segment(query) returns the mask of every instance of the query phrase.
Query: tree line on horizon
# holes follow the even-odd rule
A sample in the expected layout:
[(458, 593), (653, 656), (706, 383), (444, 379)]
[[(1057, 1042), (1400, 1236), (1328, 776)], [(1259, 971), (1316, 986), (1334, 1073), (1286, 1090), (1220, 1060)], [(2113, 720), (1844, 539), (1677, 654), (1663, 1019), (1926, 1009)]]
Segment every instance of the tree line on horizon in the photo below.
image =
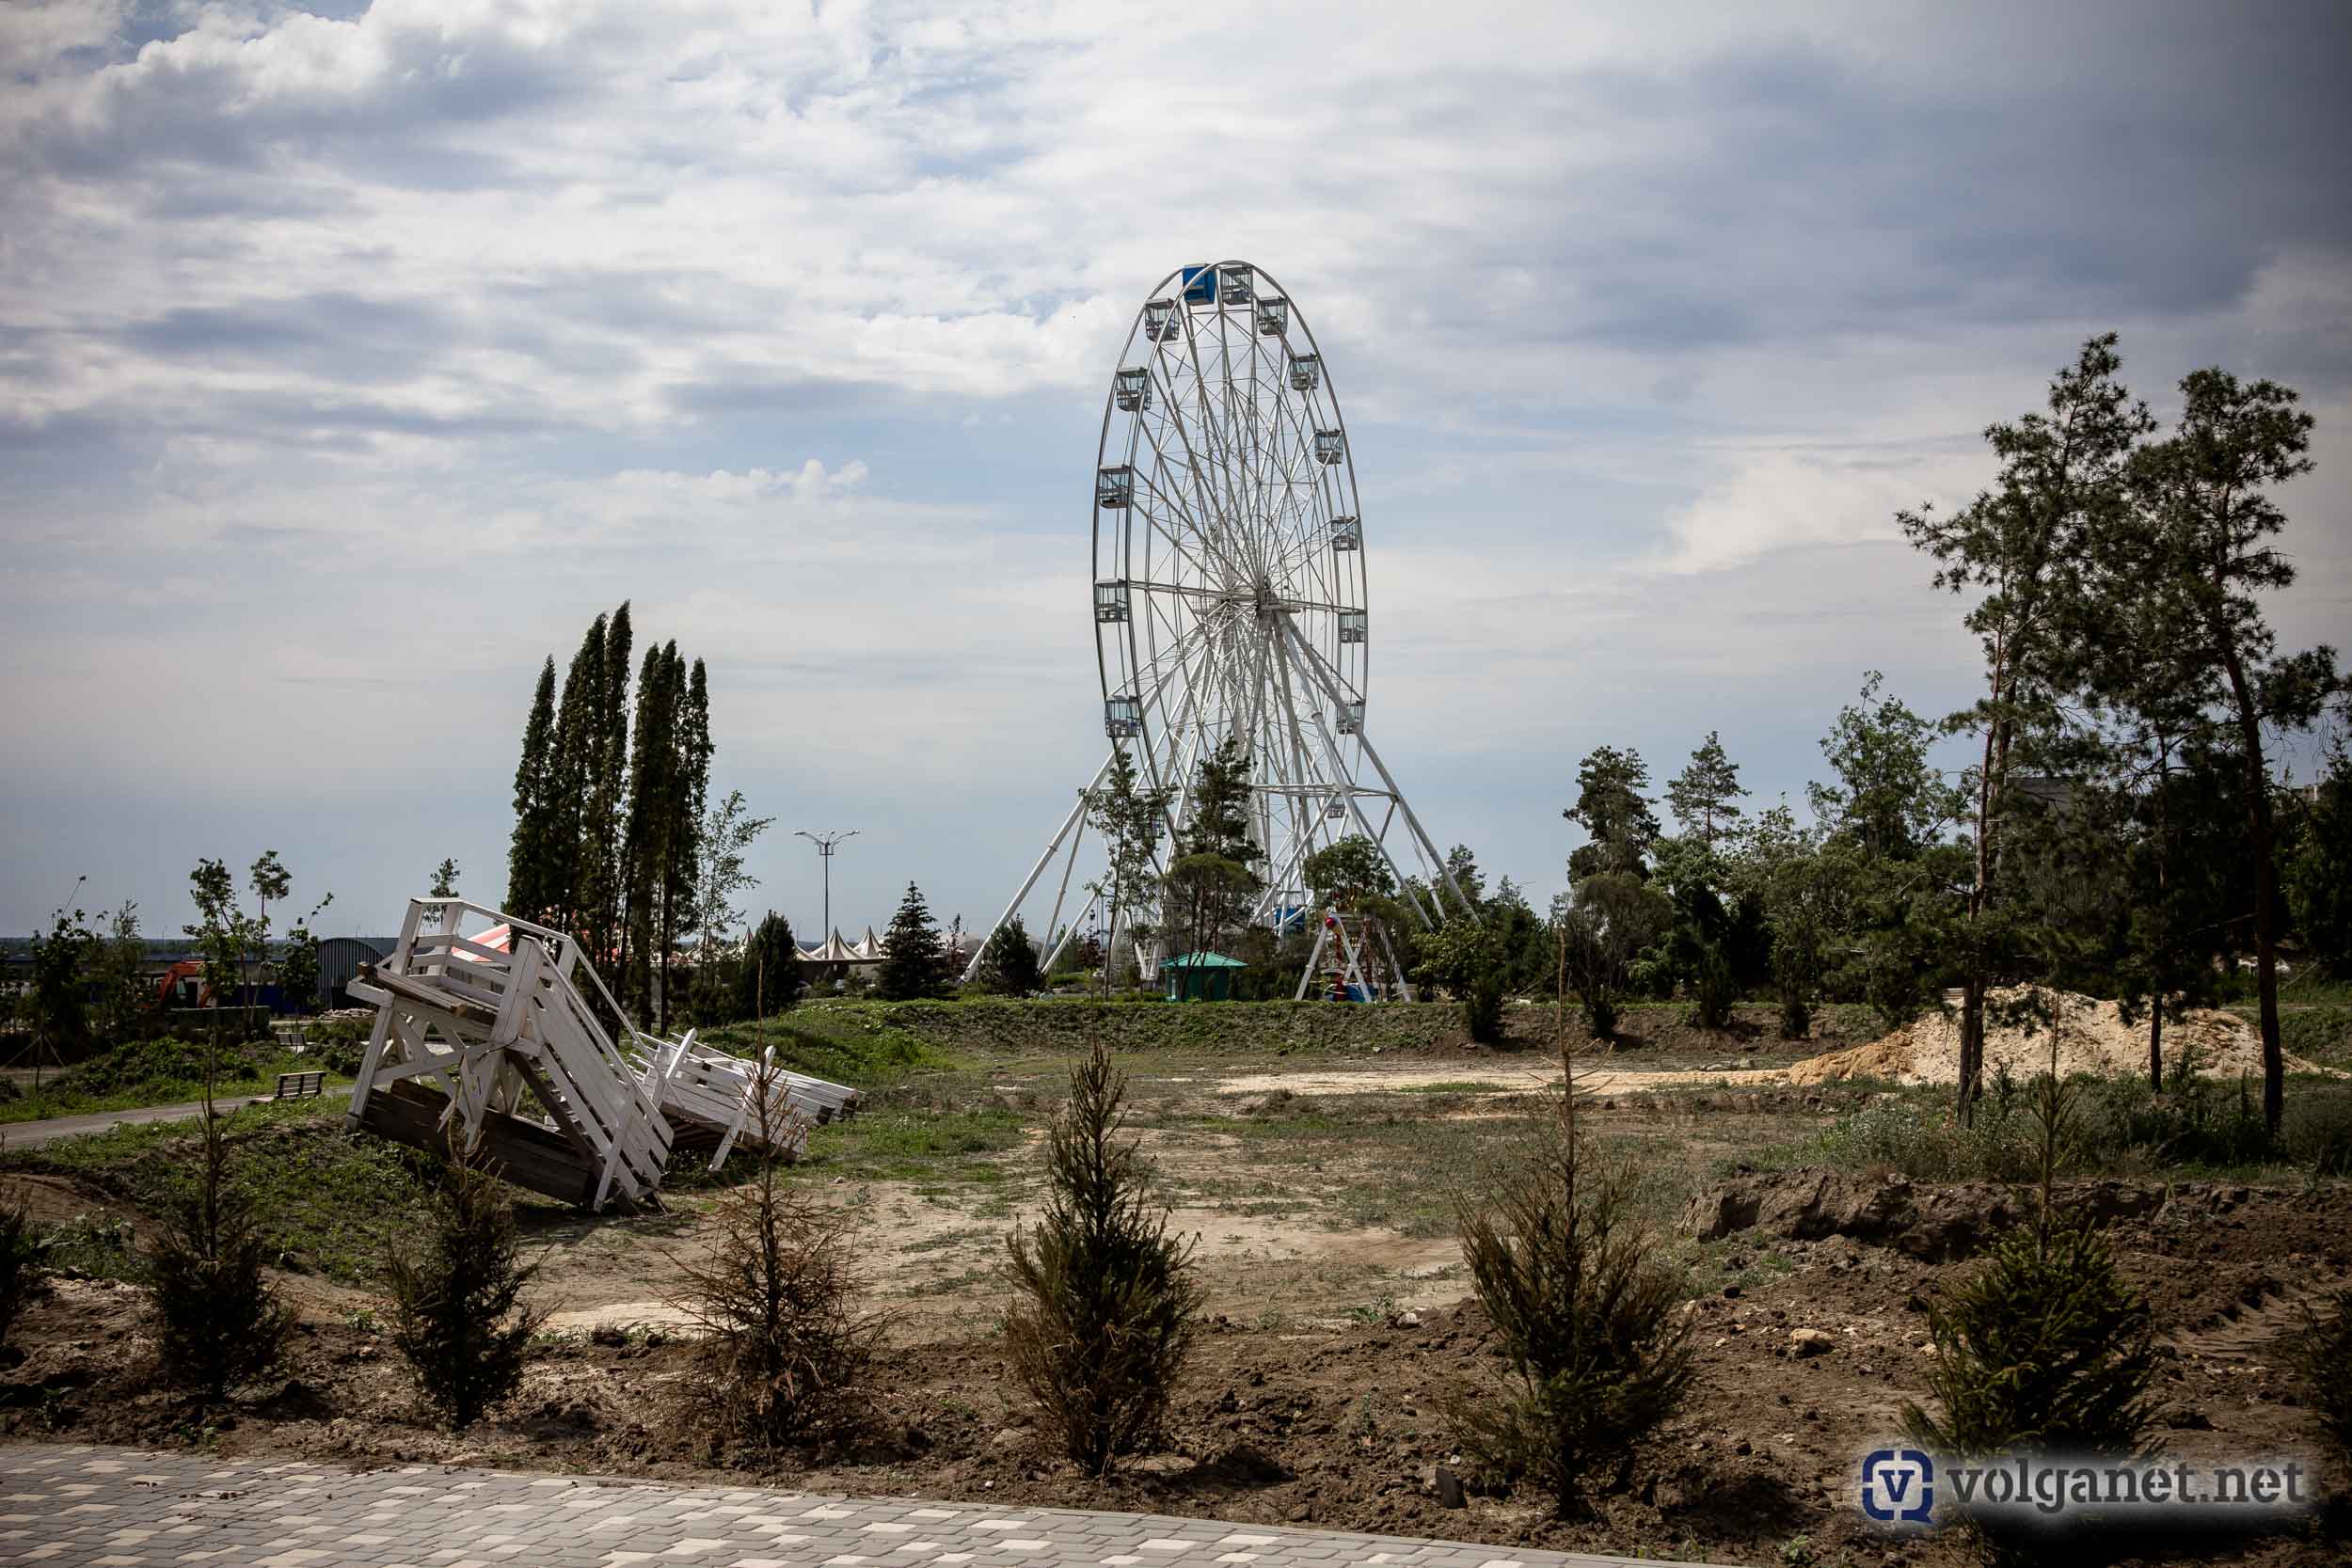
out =
[[(2001, 466), (1994, 484), (1947, 516), (1925, 506), (1898, 515), (1908, 541), (1935, 562), (1935, 585), (1970, 597), (1962, 618), (1981, 650), (1981, 695), (1940, 721), (1913, 710), (1872, 671), (1820, 744), (1832, 777), (1807, 786), (1808, 822), (1783, 801), (1749, 816), (1735, 765), (1711, 732), (1663, 790), (1678, 832), (1664, 832), (1639, 751), (1602, 745), (1582, 759), (1565, 816), (1588, 835), (1568, 860), (1569, 889), (1540, 920), (1508, 881), (1414, 945), (1422, 973), (1465, 1000), (1476, 1028), (1480, 987), (1530, 988), (1553, 973), (1558, 949), (1591, 1028), (1605, 1037), (1628, 995), (1689, 997), (1701, 1022), (1721, 1023), (1740, 995), (1772, 995), (1785, 1037), (1803, 1037), (1820, 1001), (1869, 1002), (1892, 1027), (1957, 990), (1962, 1059), (1957, 1112), (1967, 1120), (1982, 1083), (1985, 1034), (1996, 989), (2027, 982), (2116, 998), (2149, 1029), (2149, 1074), (2163, 1082), (2166, 1022), (2218, 999), (2243, 967), (2250, 968), (2265, 1064), (2264, 1121), (2276, 1133), (2284, 1092), (2278, 989), (2282, 947), (2316, 972), (2352, 978), (2352, 697), (2329, 647), (2281, 650), (2263, 604), (2294, 580), (2276, 487), (2310, 470), (2311, 419), (2289, 388), (2206, 369), (2181, 381), (2182, 410), (2168, 432), (2123, 385), (2114, 334), (2093, 339), (2051, 382), (2045, 406), (1985, 432)], [(2323, 775), (2297, 788), (2278, 768), (2281, 736), (2325, 729)], [(1954, 780), (1933, 766), (1932, 746), (1965, 736), (1977, 756)]]

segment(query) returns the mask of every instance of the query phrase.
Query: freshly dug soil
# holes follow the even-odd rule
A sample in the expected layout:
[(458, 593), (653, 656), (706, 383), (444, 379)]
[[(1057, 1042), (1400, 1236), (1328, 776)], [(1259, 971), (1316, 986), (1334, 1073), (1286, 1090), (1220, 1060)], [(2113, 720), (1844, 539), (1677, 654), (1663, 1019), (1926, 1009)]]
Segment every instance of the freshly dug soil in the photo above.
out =
[[(2022, 1080), (2050, 1069), (2054, 1042), (2060, 1076), (2145, 1073), (2148, 1060), (2148, 1022), (2125, 1023), (2118, 1003), (2069, 992), (2043, 991), (2040, 999), (2052, 1016), (2045, 1022), (2003, 1016), (2021, 1012), (2035, 999), (2027, 988), (2012, 988), (1989, 993), (1985, 1035), (1985, 1072), (2007, 1070)], [(1937, 1009), (1869, 1043), (1800, 1061), (1788, 1070), (1792, 1084), (1810, 1085), (1860, 1077), (1911, 1084), (1952, 1085), (1959, 1080), (1960, 1020), (1957, 1010)], [(2201, 1074), (2228, 1079), (2263, 1074), (2260, 1036), (2254, 1026), (2233, 1012), (2197, 1008), (2164, 1026), (2164, 1046), (2168, 1073), (2184, 1048), (2193, 1052)], [(2311, 1073), (2329, 1070), (2288, 1053), (2286, 1070)]]
[[(992, 1332), (914, 1321), (873, 1368), (853, 1437), (772, 1457), (721, 1447), (679, 1391), (696, 1347), (675, 1339), (609, 1332), (549, 1351), (532, 1363), (524, 1393), (499, 1418), (459, 1437), (423, 1418), (398, 1357), (349, 1292), (287, 1278), (304, 1316), (287, 1368), (225, 1412), (207, 1413), (152, 1386), (142, 1291), (106, 1281), (65, 1280), (19, 1326), (27, 1359), (0, 1378), (0, 1431), (30, 1437), (141, 1444), (210, 1441), (222, 1452), (375, 1464), (437, 1462), (933, 1497), (961, 1501), (1115, 1509), (1716, 1561), (1906, 1563), (1955, 1568), (1978, 1560), (1957, 1533), (1896, 1544), (1867, 1531), (1851, 1498), (1858, 1455), (1895, 1431), (1904, 1402), (1924, 1398), (1925, 1311), (1969, 1267), (1809, 1225), (1729, 1231), (1744, 1284), (1691, 1302), (1699, 1374), (1690, 1405), (1587, 1517), (1560, 1522), (1538, 1497), (1471, 1495), (1461, 1510), (1440, 1506), (1434, 1466), (1457, 1464), (1446, 1412), (1455, 1402), (1493, 1397), (1502, 1377), (1484, 1313), (1470, 1301), (1379, 1321), (1267, 1327), (1219, 1318), (1201, 1338), (1155, 1450), (1109, 1481), (1088, 1478), (1052, 1449), (1020, 1404)], [(2192, 1463), (2316, 1449), (2316, 1430), (2280, 1352), (2306, 1302), (2352, 1279), (2352, 1184), (2303, 1190), (2199, 1184), (2152, 1205), (2132, 1186), (2107, 1230), (2128, 1279), (2148, 1292), (2167, 1343), (2157, 1390), (2166, 1447)], [(2284, 1568), (2345, 1562), (2348, 1542), (2315, 1522), (2271, 1535), (2124, 1545), (2108, 1562), (2197, 1560)], [(1899, 1211), (1858, 1187), (1807, 1204), (1783, 1193), (1789, 1214)], [(1983, 1195), (1951, 1197), (1905, 1182), (1912, 1209), (1968, 1211)], [(2326, 1478), (2340, 1493), (2352, 1485), (2341, 1467)]]

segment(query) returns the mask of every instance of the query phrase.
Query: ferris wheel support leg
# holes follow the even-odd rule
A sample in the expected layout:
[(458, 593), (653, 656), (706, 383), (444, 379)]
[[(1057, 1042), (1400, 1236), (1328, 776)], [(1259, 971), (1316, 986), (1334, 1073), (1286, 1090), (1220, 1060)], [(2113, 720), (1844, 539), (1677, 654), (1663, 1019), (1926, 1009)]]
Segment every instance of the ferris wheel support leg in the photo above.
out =
[[(1405, 816), (1411, 836), (1435, 875), (1438, 883), (1453, 894), (1460, 910), (1470, 911), (1472, 908), (1443, 858), (1439, 856), (1373, 744), (1359, 727), (1357, 738), (1364, 754), (1371, 760), (1391, 799)], [(1340, 689), (1327, 669), (1285, 617), (1280, 624), (1287, 641), (1295, 646), (1300, 662), (1335, 702), (1341, 700)]]
[(1305, 1000), (1308, 990), (1315, 975), (1328, 935), (1328, 929), (1318, 918), (1316, 941), (1294, 997), (1294, 1001)]
[(1080, 792), (1079, 798), (1003, 912), (976, 947), (961, 978), (968, 981), (976, 975), (987, 945), (999, 928), (1016, 913), (1044, 870), (1060, 849), (1065, 840), (1082, 822), (1089, 792), (1101, 785), (1117, 753), (1115, 750), (1098, 768), (1089, 786)]
[[(1345, 794), (1346, 804), (1362, 835), (1378, 848), (1398, 881), (1398, 892), (1424, 927), (1434, 930), (1441, 922), (1432, 917), (1410, 890), (1404, 871), (1388, 848), (1382, 836), (1375, 832), (1363, 813), (1357, 796), (1351, 791)], [(1319, 708), (1311, 707), (1309, 713), (1334, 780), (1353, 780), (1343, 765), (1335, 743)], [(1296, 637), (1286, 620), (1281, 622), (1286, 659), (1291, 657), (1290, 644)]]
[(1359, 732), (1358, 738), (1366, 756), (1370, 758), (1387, 788), (1391, 799), (1404, 816), (1409, 832), (1443, 886), (1452, 893), (1460, 909), (1469, 912), (1472, 907), (1456, 881), (1449, 864), (1438, 852), (1368, 737)]

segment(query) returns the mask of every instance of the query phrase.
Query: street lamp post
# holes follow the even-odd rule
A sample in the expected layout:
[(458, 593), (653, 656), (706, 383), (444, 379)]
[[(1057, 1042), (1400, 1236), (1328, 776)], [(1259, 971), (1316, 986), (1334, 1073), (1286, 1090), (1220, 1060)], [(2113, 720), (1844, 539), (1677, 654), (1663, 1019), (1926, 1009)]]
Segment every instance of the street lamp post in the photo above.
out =
[(832, 832), (820, 834), (796, 830), (796, 835), (810, 840), (817, 847), (823, 868), (823, 927), (819, 937), (820, 944), (831, 940), (833, 929), (830, 918), (830, 863), (836, 847), (849, 837), (857, 836), (857, 830), (844, 832)]

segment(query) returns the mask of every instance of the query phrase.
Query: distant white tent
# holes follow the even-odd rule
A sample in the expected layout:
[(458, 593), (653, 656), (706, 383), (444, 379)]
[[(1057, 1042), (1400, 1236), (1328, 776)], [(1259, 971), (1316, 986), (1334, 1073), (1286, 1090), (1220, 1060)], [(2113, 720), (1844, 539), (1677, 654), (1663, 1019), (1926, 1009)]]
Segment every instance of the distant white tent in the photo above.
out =
[(803, 950), (799, 956), (802, 962), (814, 965), (848, 965), (868, 961), (856, 945), (846, 942), (836, 928), (829, 936), (826, 942), (812, 949)]

